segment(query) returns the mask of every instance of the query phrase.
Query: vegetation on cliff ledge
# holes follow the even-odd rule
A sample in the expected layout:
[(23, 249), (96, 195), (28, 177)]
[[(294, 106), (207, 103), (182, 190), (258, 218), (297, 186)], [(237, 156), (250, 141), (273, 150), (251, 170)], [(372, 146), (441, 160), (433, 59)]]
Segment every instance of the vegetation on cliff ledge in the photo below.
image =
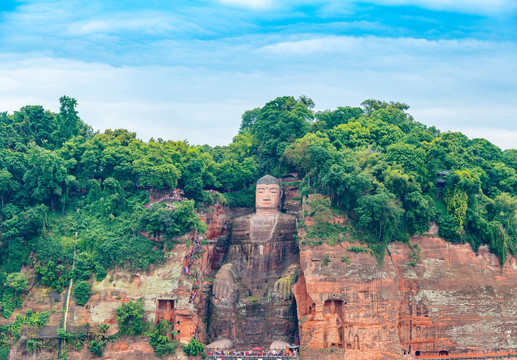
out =
[[(9, 317), (14, 308), (20, 306), (25, 289), (15, 287), (10, 274), (34, 268), (37, 283), (62, 291), (70, 279), (86, 282), (94, 273), (99, 280), (106, 276), (106, 271), (117, 266), (135, 269), (146, 269), (162, 260), (164, 252), (173, 247), (180, 237), (192, 230), (206, 231), (197, 213), (199, 208), (218, 201), (234, 206), (253, 206), (253, 184), (258, 177), (266, 173), (278, 176), (294, 172), (302, 180), (301, 190), (303, 197), (316, 192), (328, 196), (329, 201), (320, 211), (322, 217), (329, 216), (324, 207), (337, 209), (349, 219), (346, 230), (352, 230), (378, 254), (382, 254), (390, 241), (406, 241), (412, 235), (427, 232), (430, 221), (440, 224), (440, 235), (451, 241), (470, 243), (474, 249), (485, 243), (504, 262), (508, 254), (517, 255), (517, 149), (502, 151), (485, 139), (469, 139), (459, 132), (443, 132), (415, 121), (407, 111), (409, 107), (402, 103), (367, 100), (358, 107), (340, 107), (334, 110), (315, 112), (312, 100), (306, 97), (280, 97), (258, 108), (245, 112), (239, 132), (228, 146), (193, 146), (184, 141), (153, 139), (147, 142), (139, 140), (134, 133), (123, 129), (95, 132), (78, 117), (76, 100), (65, 96), (60, 99), (60, 113), (54, 113), (37, 106), (26, 106), (12, 114), (0, 113), (0, 305), (3, 317)], [(187, 200), (169, 205), (158, 203), (147, 207), (149, 192), (167, 194), (177, 188), (181, 189)], [(328, 240), (335, 243), (346, 238), (333, 227), (314, 229), (316, 238), (319, 232), (331, 233)], [(76, 267), (71, 271), (75, 251)]]

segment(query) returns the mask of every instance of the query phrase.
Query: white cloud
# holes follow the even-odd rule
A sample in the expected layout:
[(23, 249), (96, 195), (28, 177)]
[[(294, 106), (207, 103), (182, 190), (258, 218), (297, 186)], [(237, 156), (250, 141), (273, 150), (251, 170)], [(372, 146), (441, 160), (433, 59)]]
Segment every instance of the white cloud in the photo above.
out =
[[(455, 52), (464, 51), (473, 51), (480, 52), (484, 49), (494, 49), (494, 42), (473, 39), (431, 40), (420, 38), (400, 38), (369, 36), (362, 37), (350, 36), (316, 36), (312, 38), (307, 39), (284, 41), (266, 45), (257, 50), (261, 52), (272, 53), (278, 55), (313, 55), (333, 53), (363, 53), (367, 51), (373, 51), (389, 55), (388, 51), (399, 53), (409, 53), (426, 52), (431, 53), (437, 50), (441, 52), (434, 55), (441, 56), (444, 51), (451, 51)], [(515, 48), (515, 45), (510, 43), (500, 43), (499, 46), (511, 46)]]
[(103, 19), (98, 17), (86, 20), (76, 21), (67, 26), (67, 30), (66, 35), (79, 36), (101, 33), (122, 33), (126, 32), (152, 35), (159, 34), (169, 35), (173, 32), (198, 32), (203, 31), (202, 27), (171, 14), (161, 14), (152, 12), (127, 13), (119, 14), (106, 19)]
[(152, 18), (141, 18), (137, 19), (107, 20), (96, 20), (73, 24), (71, 27), (72, 33), (74, 32), (78, 35), (85, 35), (95, 33), (105, 33), (125, 31), (145, 31), (152, 30), (153, 33), (159, 30), (165, 31), (170, 30), (170, 26), (165, 22), (160, 19)]
[(251, 8), (263, 9), (268, 8), (272, 5), (272, 1), (270, 0), (219, 0), (222, 4), (240, 7)]
[(271, 39), (243, 38), (239, 44), (223, 46), (216, 42), (194, 48), (166, 42), (159, 44), (164, 56), (173, 51), (181, 53), (183, 66), (148, 66), (118, 67), (80, 61), (57, 60), (31, 55), (0, 55), (0, 84), (0, 111), (14, 111), (27, 104), (40, 104), (53, 111), (59, 111), (59, 96), (67, 95), (78, 99), (80, 116), (95, 128), (100, 129), (125, 127), (147, 140), (151, 137), (178, 140), (188, 139), (191, 144), (227, 144), (236, 135), (242, 112), (262, 105), (278, 96), (291, 95), (296, 97), (303, 94), (314, 99), (317, 109), (334, 109), (339, 106), (357, 106), (364, 100), (370, 98), (408, 103), (416, 120), (443, 130), (463, 131), (469, 136), (479, 136), (471, 129), (490, 128), (486, 136), (500, 147), (516, 147), (501, 135), (504, 131), (517, 132), (517, 87), (517, 52), (514, 45), (473, 40), (453, 40), (431, 41), (419, 39), (393, 39), (373, 37), (334, 37), (295, 39), (253, 49)]

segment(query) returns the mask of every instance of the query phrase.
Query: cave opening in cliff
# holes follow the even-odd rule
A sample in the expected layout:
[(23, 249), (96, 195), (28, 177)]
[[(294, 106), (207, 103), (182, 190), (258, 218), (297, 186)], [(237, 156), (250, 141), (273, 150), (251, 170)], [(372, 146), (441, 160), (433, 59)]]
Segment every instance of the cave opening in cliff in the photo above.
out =
[(444, 350), (440, 351), (439, 350), (439, 354), (440, 356), (449, 355), (448, 351)]
[(291, 304), (290, 311), (292, 318), (294, 321), (290, 326), (290, 330), (288, 330), (288, 334), (289, 342), (296, 345), (300, 345), (299, 330), (299, 322), (297, 310), (297, 303), (295, 297), (293, 296), (293, 300)]
[(163, 318), (171, 323), (174, 323), (175, 318), (174, 301), (173, 299), (157, 299), (156, 323), (159, 323)]

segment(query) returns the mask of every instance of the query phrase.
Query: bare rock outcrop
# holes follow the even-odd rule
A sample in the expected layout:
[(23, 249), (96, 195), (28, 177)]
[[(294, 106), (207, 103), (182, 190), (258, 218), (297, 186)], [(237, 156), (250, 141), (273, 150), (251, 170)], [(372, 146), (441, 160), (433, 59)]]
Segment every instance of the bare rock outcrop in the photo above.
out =
[[(300, 253), (301, 275), (293, 288), (298, 308), (300, 342), (307, 358), (333, 358), (337, 356), (348, 359), (400, 359), (409, 354), (428, 354), (481, 353), (487, 351), (508, 350), (517, 348), (517, 262), (510, 257), (502, 270), (498, 258), (483, 247), (475, 254), (468, 244), (451, 244), (433, 236), (422, 236), (411, 239), (412, 249), (407, 244), (395, 243), (390, 245), (382, 267), (377, 264), (377, 260), (367, 252), (349, 252), (351, 244), (343, 243), (335, 247), (325, 245), (302, 249)], [(411, 255), (418, 246), (420, 250), (419, 258)]]

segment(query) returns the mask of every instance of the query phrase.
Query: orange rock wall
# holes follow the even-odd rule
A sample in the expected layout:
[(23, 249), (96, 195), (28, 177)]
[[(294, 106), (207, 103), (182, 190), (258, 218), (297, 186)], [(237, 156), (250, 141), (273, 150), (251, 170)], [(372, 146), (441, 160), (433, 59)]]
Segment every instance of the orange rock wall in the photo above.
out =
[(402, 359), (406, 353), (437, 354), (441, 351), (446, 351), (450, 354), (462, 352), (482, 352), (488, 350), (507, 350), (517, 347), (517, 264), (514, 258), (509, 258), (502, 272), (498, 259), (485, 248), (481, 248), (478, 254), (474, 253), (468, 244), (454, 245), (432, 236), (412, 238), (411, 242), (421, 248), (420, 260), (414, 267), (408, 264), (411, 260), (411, 251), (406, 244), (390, 244), (382, 269), (377, 263), (376, 259), (367, 253), (354, 253), (347, 250), (352, 244), (341, 244), (335, 247), (323, 246), (302, 249), (300, 254), (301, 274), (293, 289), (297, 302), (301, 345), (307, 358), (318, 357), (330, 359), (342, 353), (345, 359)]

